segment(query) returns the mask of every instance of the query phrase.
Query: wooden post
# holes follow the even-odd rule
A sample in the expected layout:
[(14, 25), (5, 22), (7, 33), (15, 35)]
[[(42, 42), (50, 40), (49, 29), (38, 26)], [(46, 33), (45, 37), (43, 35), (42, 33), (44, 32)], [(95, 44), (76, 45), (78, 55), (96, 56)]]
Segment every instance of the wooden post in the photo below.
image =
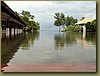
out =
[(3, 32), (5, 38), (6, 36), (6, 21), (4, 21), (4, 34)]
[(7, 26), (6, 36), (9, 35), (9, 30), (8, 32), (9, 28), (8, 30), (9, 26), (9, 19), (7, 19), (7, 23), (6, 26), (7, 24), (6, 28)]
[(19, 33), (19, 23), (18, 25), (18, 35)]
[(15, 36), (15, 23), (13, 21), (14, 31), (14, 38)]
[(18, 24), (16, 24), (17, 30), (17, 37), (18, 35)]
[(2, 22), (2, 37), (5, 37), (6, 35), (6, 31), (5, 30), (6, 24), (4, 19)]
[(13, 28), (9, 27), (9, 36), (11, 39), (11, 35), (12, 29)]
[(9, 19), (7, 19), (7, 29), (9, 26)]
[(12, 31), (12, 25), (10, 21), (9, 23), (9, 36), (11, 39)]

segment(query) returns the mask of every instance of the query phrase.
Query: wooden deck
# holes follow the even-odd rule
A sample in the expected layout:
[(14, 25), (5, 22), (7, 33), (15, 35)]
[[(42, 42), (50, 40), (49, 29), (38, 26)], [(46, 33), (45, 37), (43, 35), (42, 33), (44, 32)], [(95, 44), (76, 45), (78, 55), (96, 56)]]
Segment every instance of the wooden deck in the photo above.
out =
[(2, 69), (0, 69), (4, 72), (96, 72), (96, 65), (94, 64), (10, 64), (10, 65), (5, 67)]

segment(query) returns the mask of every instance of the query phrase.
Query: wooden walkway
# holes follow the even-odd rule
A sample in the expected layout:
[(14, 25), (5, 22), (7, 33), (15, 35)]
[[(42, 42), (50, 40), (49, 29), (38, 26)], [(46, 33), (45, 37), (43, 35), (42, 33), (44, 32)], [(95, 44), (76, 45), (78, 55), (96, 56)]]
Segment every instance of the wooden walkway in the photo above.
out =
[(96, 72), (96, 65), (94, 64), (10, 64), (10, 65), (3, 68), (2, 71), (5, 72)]

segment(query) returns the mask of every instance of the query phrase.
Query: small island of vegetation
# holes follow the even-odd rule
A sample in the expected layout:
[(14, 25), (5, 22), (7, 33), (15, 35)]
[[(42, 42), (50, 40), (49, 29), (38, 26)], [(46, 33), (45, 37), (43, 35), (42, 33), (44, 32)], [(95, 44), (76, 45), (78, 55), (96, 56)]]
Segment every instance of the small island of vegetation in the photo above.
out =
[[(66, 32), (66, 31), (79, 32), (80, 31), (81, 33), (83, 29), (82, 26), (84, 25), (76, 24), (78, 21), (78, 19), (74, 18), (71, 16), (67, 16), (67, 17), (62, 13), (57, 12), (57, 14), (56, 12), (54, 17), (55, 19), (54, 25), (57, 26), (59, 26), (59, 31)], [(96, 19), (95, 19), (90, 22), (85, 23), (86, 29), (86, 31), (92, 32), (96, 32)], [(79, 20), (81, 21), (86, 18), (84, 17), (83, 17)], [(60, 27), (64, 28), (62, 29), (64, 30), (60, 30)]]

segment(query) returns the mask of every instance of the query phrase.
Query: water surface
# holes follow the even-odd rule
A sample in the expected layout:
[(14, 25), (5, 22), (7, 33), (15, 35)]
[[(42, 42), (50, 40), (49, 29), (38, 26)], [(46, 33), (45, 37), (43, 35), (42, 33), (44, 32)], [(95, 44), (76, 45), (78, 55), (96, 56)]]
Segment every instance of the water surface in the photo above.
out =
[[(59, 67), (59, 71), (66, 72), (76, 72), (74, 71), (80, 72), (78, 71), (85, 72), (95, 72), (96, 70), (96, 34), (94, 33), (86, 33), (85, 37), (84, 38), (82, 33), (67, 32), (65, 33), (61, 32), (49, 31), (39, 31), (41, 32), (36, 32), (30, 33), (32, 32), (27, 32), (24, 34), (20, 34), (14, 37), (13, 36), (10, 38), (2, 38), (2, 49), (1, 53), (2, 59), (2, 70), (6, 71), (4, 72), (19, 71), (27, 71), (29, 70), (25, 68), (29, 68), (29, 69), (34, 72), (37, 71), (43, 71), (44, 66), (46, 67), (45, 71), (49, 69), (50, 72), (54, 71), (56, 72)], [(39, 70), (35, 70), (33, 66), (36, 68), (37, 68), (36, 66), (38, 66), (40, 65), (42, 66), (38, 67)], [(65, 68), (67, 67), (68, 69), (66, 70)], [(62, 65), (64, 65), (63, 67), (62, 69)], [(40, 69), (41, 67), (42, 69), (42, 70)], [(23, 66), (24, 65), (26, 66)], [(32, 66), (29, 66), (30, 65)], [(55, 67), (52, 67), (53, 66)], [(72, 68), (73, 67), (75, 68)], [(18, 69), (19, 68), (21, 69)], [(51, 68), (53, 69), (50, 69)]]

